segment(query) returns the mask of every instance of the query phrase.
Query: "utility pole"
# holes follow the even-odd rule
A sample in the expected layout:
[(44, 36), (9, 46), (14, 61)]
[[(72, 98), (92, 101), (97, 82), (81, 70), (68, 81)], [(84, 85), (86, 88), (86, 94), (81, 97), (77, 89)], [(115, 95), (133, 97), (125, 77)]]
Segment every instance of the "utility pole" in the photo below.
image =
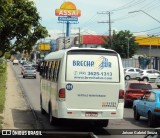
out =
[(127, 57), (129, 60), (129, 51), (130, 47), (129, 42), (132, 37), (125, 37), (127, 40), (127, 44), (128, 42), (127, 47)]
[(80, 27), (78, 27), (79, 33), (78, 32), (79, 40), (79, 48), (80, 46)]
[(150, 44), (149, 49), (148, 56), (151, 56), (152, 42), (152, 39), (153, 35), (147, 35), (149, 38)]
[(109, 43), (110, 41), (110, 47), (112, 50), (112, 34), (111, 25), (112, 21), (111, 23), (111, 19), (110, 15), (111, 17), (111, 12), (107, 11), (102, 11), (104, 12), (98, 12), (98, 14), (108, 14), (109, 20), (107, 21), (98, 21), (98, 23), (108, 23), (109, 25), (109, 41), (110, 39)]

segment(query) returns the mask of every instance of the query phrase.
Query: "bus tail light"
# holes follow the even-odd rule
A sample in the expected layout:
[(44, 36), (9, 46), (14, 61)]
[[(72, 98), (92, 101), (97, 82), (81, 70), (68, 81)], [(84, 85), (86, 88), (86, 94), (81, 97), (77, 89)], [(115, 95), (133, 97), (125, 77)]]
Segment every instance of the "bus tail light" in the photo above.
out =
[(124, 102), (124, 90), (120, 89), (119, 92), (119, 102)]
[(120, 89), (119, 92), (119, 99), (124, 99), (124, 90)]
[(65, 88), (63, 88), (59, 90), (59, 98), (64, 99), (65, 97)]

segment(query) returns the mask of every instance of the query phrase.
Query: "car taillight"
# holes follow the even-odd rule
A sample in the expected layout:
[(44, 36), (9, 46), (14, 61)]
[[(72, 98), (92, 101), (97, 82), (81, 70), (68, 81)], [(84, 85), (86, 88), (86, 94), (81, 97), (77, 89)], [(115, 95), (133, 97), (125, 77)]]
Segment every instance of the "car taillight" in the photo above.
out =
[(62, 101), (62, 98), (64, 101), (65, 95), (65, 88), (63, 88), (59, 90), (59, 97)]
[(132, 93), (131, 91), (127, 90), (126, 89), (126, 93), (129, 93), (127, 94)]
[(160, 112), (160, 108), (156, 108), (155, 107), (154, 112)]

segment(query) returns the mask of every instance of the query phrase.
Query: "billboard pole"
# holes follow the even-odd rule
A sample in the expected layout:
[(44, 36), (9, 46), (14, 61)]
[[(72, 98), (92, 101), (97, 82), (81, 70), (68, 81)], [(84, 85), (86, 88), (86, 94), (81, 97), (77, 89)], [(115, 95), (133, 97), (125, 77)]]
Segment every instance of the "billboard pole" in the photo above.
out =
[(67, 21), (66, 26), (66, 37), (69, 37), (69, 30), (70, 32), (69, 28), (70, 30), (70, 25), (69, 21)]

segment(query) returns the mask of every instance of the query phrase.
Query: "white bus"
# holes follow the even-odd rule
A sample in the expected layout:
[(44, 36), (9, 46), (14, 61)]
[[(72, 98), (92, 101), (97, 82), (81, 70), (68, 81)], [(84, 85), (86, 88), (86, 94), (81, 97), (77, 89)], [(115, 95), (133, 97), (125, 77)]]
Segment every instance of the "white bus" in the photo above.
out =
[(119, 54), (112, 50), (101, 48), (72, 48), (50, 53), (45, 58), (43, 64), (43, 68), (41, 72), (41, 87), (40, 98), (41, 112), (42, 114), (47, 112), (49, 115), (50, 124), (54, 125), (54, 124), (58, 123), (57, 120), (62, 119), (73, 119), (89, 121), (94, 122), (91, 124), (95, 124), (95, 126), (100, 126), (105, 127), (108, 125), (109, 119), (122, 119), (124, 110), (124, 86), (125, 84), (124, 79), (124, 75), (121, 58), (120, 58)]

